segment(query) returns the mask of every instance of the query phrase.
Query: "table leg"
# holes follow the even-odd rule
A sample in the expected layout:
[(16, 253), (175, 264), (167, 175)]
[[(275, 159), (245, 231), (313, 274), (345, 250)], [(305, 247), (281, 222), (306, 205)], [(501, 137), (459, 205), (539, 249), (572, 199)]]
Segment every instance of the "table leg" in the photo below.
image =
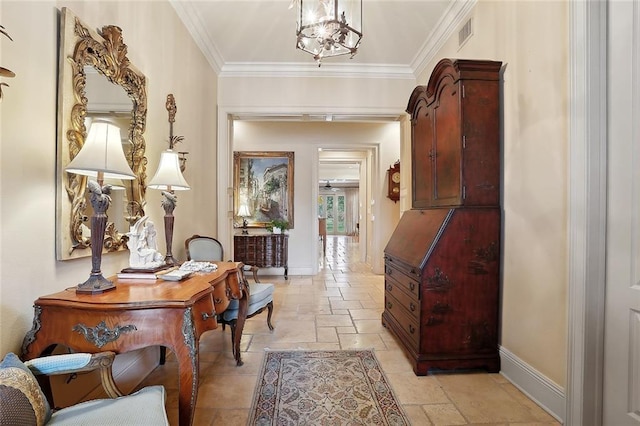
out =
[(198, 386), (198, 341), (195, 330), (191, 308), (184, 311), (182, 326), (182, 340), (177, 342), (175, 349), (175, 354), (178, 362), (179, 378), (179, 426), (191, 426), (196, 403)]
[(238, 366), (244, 365), (241, 357), (240, 346), (242, 335), (243, 330), (248, 310), (249, 288), (246, 284), (242, 293), (242, 297), (238, 300), (239, 304), (238, 316), (235, 328), (235, 332), (233, 338), (234, 353), (237, 365)]

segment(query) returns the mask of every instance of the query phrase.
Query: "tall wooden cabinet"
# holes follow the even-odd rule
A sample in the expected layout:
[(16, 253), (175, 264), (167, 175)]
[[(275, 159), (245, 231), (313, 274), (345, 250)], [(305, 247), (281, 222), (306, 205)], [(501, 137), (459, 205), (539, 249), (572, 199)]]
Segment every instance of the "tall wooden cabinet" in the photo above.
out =
[(412, 121), (412, 209), (404, 213), (385, 249), (385, 308), (381, 321), (397, 338), (412, 362), (415, 374), (424, 375), (430, 370), (483, 368), (492, 372), (499, 371), (498, 339), (501, 214), (500, 197), (500, 62), (490, 61), (444, 59), (436, 65), (427, 86), (417, 86), (410, 97), (407, 109)]

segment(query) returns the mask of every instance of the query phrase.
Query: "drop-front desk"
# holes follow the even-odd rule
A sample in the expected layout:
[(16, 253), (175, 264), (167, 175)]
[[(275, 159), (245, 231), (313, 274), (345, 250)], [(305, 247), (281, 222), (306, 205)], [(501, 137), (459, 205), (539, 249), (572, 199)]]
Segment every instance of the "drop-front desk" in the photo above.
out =
[(22, 349), (22, 358), (26, 360), (34, 358), (52, 350), (58, 343), (75, 351), (92, 353), (107, 351), (121, 353), (155, 345), (171, 348), (177, 358), (179, 369), (179, 425), (184, 426), (191, 425), (198, 390), (199, 348), (199, 337), (206, 331), (217, 328), (216, 314), (223, 312), (227, 307), (231, 299), (240, 299), (240, 306), (234, 350), (237, 362), (241, 365), (239, 345), (246, 316), (247, 300), (241, 262), (215, 262), (219, 265), (217, 271), (206, 274), (196, 274), (187, 279), (177, 282), (158, 280), (137, 280), (110, 278), (116, 284), (116, 289), (95, 295), (76, 294), (75, 286), (54, 294), (38, 298), (34, 304), (34, 317), (32, 329), (26, 334)]

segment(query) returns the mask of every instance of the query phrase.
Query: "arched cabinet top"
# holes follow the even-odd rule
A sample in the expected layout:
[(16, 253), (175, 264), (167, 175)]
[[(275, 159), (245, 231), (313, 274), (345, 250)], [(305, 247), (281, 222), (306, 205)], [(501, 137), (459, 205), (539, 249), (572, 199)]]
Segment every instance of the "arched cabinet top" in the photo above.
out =
[(503, 62), (487, 60), (479, 60), (457, 59), (444, 58), (435, 66), (427, 85), (422, 85), (416, 86), (411, 95), (407, 107), (406, 112), (411, 115), (412, 121), (415, 117), (415, 115), (420, 109), (421, 105), (429, 105), (435, 101), (439, 86), (448, 81), (454, 83), (460, 80), (471, 80), (498, 81), (500, 78), (500, 70)]

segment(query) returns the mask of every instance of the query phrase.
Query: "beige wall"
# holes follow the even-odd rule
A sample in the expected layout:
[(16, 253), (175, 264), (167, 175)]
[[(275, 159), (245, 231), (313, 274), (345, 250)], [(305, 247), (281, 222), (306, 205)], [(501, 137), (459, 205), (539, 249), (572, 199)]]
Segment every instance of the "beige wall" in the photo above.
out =
[[(167, 2), (28, 2), (3, 0), (0, 4), (0, 19), (15, 41), (1, 40), (1, 65), (16, 72), (0, 106), (0, 310), (0, 353), (19, 350), (22, 337), (31, 326), (33, 299), (76, 284), (87, 276), (91, 266), (88, 259), (60, 262), (55, 261), (55, 228), (56, 40), (56, 9), (67, 5), (92, 28), (114, 23), (122, 27), (130, 59), (148, 78), (149, 109), (146, 134), (150, 174), (155, 170), (160, 151), (167, 147), (168, 123), (164, 105), (167, 93), (174, 93), (178, 106), (175, 133), (186, 137), (182, 148), (191, 152), (185, 176), (194, 190), (179, 194), (173, 254), (183, 257), (182, 241), (194, 232), (215, 234), (218, 216), (216, 172), (216, 98), (224, 111), (272, 111), (325, 112), (332, 107), (343, 107), (343, 112), (402, 112), (415, 82), (353, 79), (339, 84), (340, 97), (331, 97), (328, 92), (311, 88), (305, 79), (222, 79), (218, 90), (215, 76)], [(479, 1), (474, 10), (474, 37), (458, 52), (455, 35), (438, 53), (417, 80), (425, 85), (435, 63), (443, 57), (483, 58), (504, 62), (504, 248), (502, 345), (560, 386), (565, 386), (567, 343), (567, 227), (567, 50), (568, 6), (567, 2)], [(127, 265), (126, 253), (104, 256), (103, 271), (108, 275)], [(147, 211), (156, 223), (162, 223), (159, 194), (149, 190)], [(406, 162), (407, 146), (402, 146), (402, 161)], [(380, 165), (381, 172), (388, 167), (387, 160)]]
[[(236, 121), (234, 125), (234, 151), (294, 151), (295, 157), (294, 184), (295, 188), (294, 201), (295, 228), (289, 231), (289, 252), (288, 263), (290, 274), (309, 274), (318, 266), (316, 247), (308, 242), (317, 240), (318, 156), (318, 148), (346, 149), (367, 151), (372, 149), (378, 157), (372, 168), (376, 181), (367, 199), (375, 201), (373, 206), (362, 206), (363, 225), (367, 216), (375, 216), (374, 230), (366, 240), (369, 264), (378, 264), (382, 274), (383, 250), (398, 221), (399, 208), (396, 203), (386, 198), (385, 170), (399, 158), (400, 122), (376, 123), (278, 122), (253, 121)], [(367, 191), (364, 184), (362, 190)]]
[[(1, 65), (12, 70), (18, 75), (8, 82), (0, 109), (0, 354), (19, 350), (25, 332), (31, 328), (33, 301), (39, 296), (74, 286), (88, 277), (91, 267), (89, 258), (58, 262), (55, 253), (55, 194), (57, 50), (57, 30), (58, 10), (66, 5), (91, 28), (98, 28), (110, 24), (121, 26), (128, 49), (128, 57), (147, 78), (148, 113), (145, 137), (147, 145), (148, 175), (153, 176), (161, 150), (168, 148), (169, 125), (165, 102), (167, 94), (174, 93), (178, 109), (173, 134), (185, 136), (185, 142), (177, 147), (190, 152), (185, 177), (192, 187), (191, 191), (181, 192), (175, 214), (174, 255), (184, 259), (183, 240), (195, 232), (214, 232), (217, 218), (215, 197), (216, 177), (212, 165), (215, 160), (217, 78), (168, 2), (58, 1), (0, 1), (0, 19), (14, 41), (1, 38)], [(128, 265), (128, 253), (103, 255), (102, 270), (105, 275), (111, 275)], [(158, 225), (163, 223), (159, 191), (148, 190), (146, 211)], [(160, 250), (165, 251), (163, 236), (159, 240)]]
[(502, 61), (504, 70), (503, 103), (503, 144), (504, 186), (502, 322), (501, 345), (560, 386), (566, 385), (567, 339), (568, 233), (567, 229), (568, 81), (568, 3), (564, 1), (492, 1), (480, 0), (472, 12), (474, 36), (458, 51), (457, 34), (442, 48), (419, 79), (419, 84), (427, 84), (432, 69), (440, 58), (488, 59)]

